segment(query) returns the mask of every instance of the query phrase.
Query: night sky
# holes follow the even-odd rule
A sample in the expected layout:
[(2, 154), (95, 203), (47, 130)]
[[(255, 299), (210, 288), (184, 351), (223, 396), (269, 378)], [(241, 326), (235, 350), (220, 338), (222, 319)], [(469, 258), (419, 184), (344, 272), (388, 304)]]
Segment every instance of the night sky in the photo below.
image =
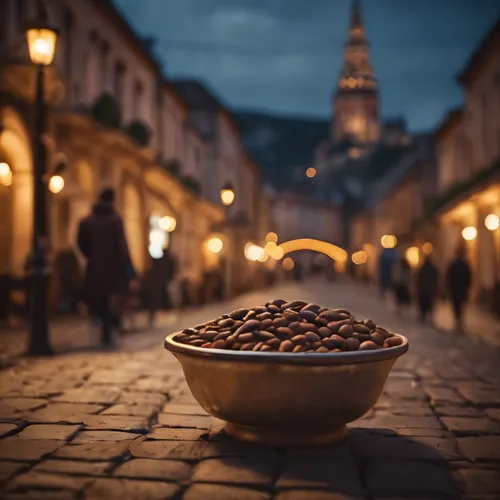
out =
[[(165, 66), (166, 74), (173, 77), (196, 77), (208, 82), (228, 104), (236, 108), (255, 109), (279, 113), (328, 117), (330, 112), (330, 97), (341, 68), (350, 15), (351, 0), (115, 0), (141, 35), (156, 37), (156, 53)], [(447, 109), (461, 103), (462, 93), (454, 78), (500, 12), (499, 0), (363, 0), (362, 5), (363, 18), (372, 48), (372, 61), (381, 90), (384, 117), (405, 115), (412, 130), (420, 130), (435, 126)]]

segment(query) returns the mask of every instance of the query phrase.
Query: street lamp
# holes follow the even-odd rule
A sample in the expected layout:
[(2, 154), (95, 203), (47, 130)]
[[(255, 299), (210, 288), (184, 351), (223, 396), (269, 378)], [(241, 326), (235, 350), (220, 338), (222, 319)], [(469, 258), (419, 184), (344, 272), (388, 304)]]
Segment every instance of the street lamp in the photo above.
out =
[(221, 189), (220, 193), (220, 197), (222, 202), (224, 206), (229, 206), (233, 204), (235, 199), (235, 193), (234, 188), (231, 182), (230, 183), (229, 181), (225, 183)]
[(34, 224), (33, 245), (30, 266), (30, 274), (31, 292), (30, 299), (31, 319), (29, 349), (29, 353), (35, 355), (44, 355), (52, 352), (49, 339), (48, 299), (49, 269), (47, 263), (47, 257), (49, 237), (48, 231), (47, 178), (46, 150), (43, 140), (46, 128), (45, 79), (45, 67), (53, 63), (58, 33), (56, 29), (50, 26), (44, 19), (42, 5), (39, 0), (37, 5), (38, 9), (38, 21), (27, 27), (26, 36), (31, 61), (36, 67), (35, 123), (34, 138)]

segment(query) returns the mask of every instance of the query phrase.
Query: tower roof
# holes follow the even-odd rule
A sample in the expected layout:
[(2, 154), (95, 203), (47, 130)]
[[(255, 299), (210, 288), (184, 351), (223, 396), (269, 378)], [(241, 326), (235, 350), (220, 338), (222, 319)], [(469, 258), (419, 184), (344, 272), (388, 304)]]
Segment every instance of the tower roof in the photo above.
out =
[(360, 1), (358, 0), (354, 0), (352, 5), (351, 14), (351, 28), (358, 27), (363, 27), (363, 25), (361, 15), (361, 10)]
[(345, 44), (345, 52), (344, 63), (338, 83), (337, 92), (342, 92), (365, 91), (372, 92), (377, 90), (377, 83), (371, 63), (369, 49), (369, 43), (366, 36), (361, 14), (361, 5), (360, 0), (353, 0), (351, 11), (351, 19), (347, 43)]

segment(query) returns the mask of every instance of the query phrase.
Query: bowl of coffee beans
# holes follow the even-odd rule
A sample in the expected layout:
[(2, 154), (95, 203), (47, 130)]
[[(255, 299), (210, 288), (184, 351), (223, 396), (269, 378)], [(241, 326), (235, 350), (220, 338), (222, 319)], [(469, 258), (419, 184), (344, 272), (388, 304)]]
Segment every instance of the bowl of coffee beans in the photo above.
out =
[(181, 364), (189, 387), (194, 397), (208, 413), (226, 422), (226, 433), (242, 440), (279, 446), (321, 444), (342, 439), (347, 435), (346, 424), (359, 418), (372, 408), (379, 396), (395, 361), (408, 350), (408, 341), (404, 336), (390, 332), (370, 320), (358, 321), (347, 309), (329, 309), (299, 300), (289, 301), (277, 299), (260, 306), (233, 311), (221, 317), (170, 335), (165, 339), (165, 348), (173, 353)]

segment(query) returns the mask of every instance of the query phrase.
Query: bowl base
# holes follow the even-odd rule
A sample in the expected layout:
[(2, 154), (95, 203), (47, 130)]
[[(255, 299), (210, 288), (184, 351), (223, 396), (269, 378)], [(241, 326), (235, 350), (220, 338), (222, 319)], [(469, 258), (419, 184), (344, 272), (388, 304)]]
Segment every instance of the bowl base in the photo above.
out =
[(338, 428), (320, 431), (298, 432), (296, 430), (256, 427), (237, 424), (227, 422), (225, 426), (226, 433), (231, 436), (242, 441), (271, 446), (300, 446), (323, 445), (340, 441), (346, 438), (348, 434), (348, 429), (345, 425)]

